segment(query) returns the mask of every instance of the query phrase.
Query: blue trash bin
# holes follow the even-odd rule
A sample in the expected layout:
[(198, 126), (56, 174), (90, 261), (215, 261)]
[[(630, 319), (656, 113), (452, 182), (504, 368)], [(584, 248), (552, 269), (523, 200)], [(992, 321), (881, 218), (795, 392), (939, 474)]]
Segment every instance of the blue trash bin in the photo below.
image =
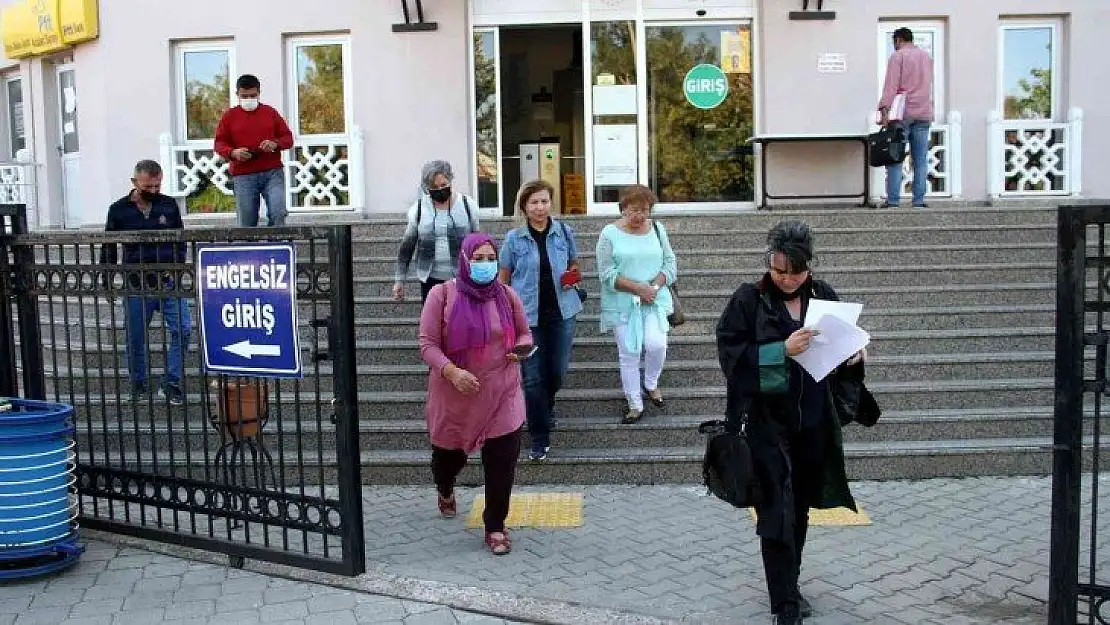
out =
[(0, 400), (0, 580), (22, 578), (54, 572), (75, 564), (83, 550), (78, 541), (76, 504), (71, 497), (75, 481), (75, 453), (73, 411), (70, 405), (23, 399)]

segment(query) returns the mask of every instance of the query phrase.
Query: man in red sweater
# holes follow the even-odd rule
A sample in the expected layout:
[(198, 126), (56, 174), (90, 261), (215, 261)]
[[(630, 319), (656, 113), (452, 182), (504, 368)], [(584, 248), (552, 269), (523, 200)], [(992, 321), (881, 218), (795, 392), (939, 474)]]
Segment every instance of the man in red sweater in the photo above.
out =
[(258, 225), (260, 209), (260, 199), (264, 199), (267, 207), (268, 223), (271, 227), (284, 225), (287, 214), (284, 165), (281, 152), (293, 147), (292, 133), (281, 115), (273, 108), (259, 102), (260, 82), (257, 77), (249, 74), (238, 78), (236, 85), (240, 105), (226, 110), (218, 125), (215, 135), (215, 151), (230, 163), (239, 222), (241, 227), (254, 227)]

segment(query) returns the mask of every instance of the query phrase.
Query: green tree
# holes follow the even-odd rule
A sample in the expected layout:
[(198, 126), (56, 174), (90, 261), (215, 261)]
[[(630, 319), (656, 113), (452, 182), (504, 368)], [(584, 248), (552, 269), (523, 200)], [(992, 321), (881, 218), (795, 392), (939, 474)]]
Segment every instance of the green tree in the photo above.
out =
[(729, 92), (724, 102), (716, 108), (708, 110), (697, 109), (686, 101), (683, 82), (687, 72), (699, 63), (718, 65), (720, 56), (719, 42), (711, 41), (704, 33), (692, 41), (687, 40), (683, 27), (652, 27), (647, 32), (650, 163), (650, 179), (661, 200), (669, 202), (702, 201), (745, 201), (753, 198), (753, 160), (747, 151), (747, 140), (753, 133), (752, 74), (728, 73)]
[(212, 139), (221, 116), (228, 107), (230, 87), (228, 67), (225, 63), (221, 73), (216, 75), (212, 82), (204, 82), (198, 79), (189, 80), (186, 85), (185, 94), (186, 116), (186, 139), (191, 140)]
[(341, 134), (346, 132), (346, 117), (344, 91), (343, 47), (337, 43), (301, 47), (297, 49), (299, 128), (300, 134)]
[(1052, 115), (1052, 73), (1050, 69), (1038, 68), (1031, 68), (1029, 77), (1018, 80), (1020, 93), (1016, 95), (1007, 95), (1004, 102), (1004, 113), (1006, 119), (1050, 119)]

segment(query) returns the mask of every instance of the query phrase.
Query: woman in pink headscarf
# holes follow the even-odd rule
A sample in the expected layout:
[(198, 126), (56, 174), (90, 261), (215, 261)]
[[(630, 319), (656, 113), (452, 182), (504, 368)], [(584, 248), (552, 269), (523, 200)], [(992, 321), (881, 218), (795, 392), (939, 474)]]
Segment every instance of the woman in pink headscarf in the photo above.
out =
[(486, 487), (484, 519), (486, 544), (495, 555), (507, 554), (512, 548), (505, 526), (520, 448), (520, 429), (526, 416), (519, 361), (532, 353), (533, 341), (521, 300), (516, 293), (496, 280), (498, 269), (497, 254), (492, 237), (484, 233), (472, 233), (465, 238), (460, 249), (457, 278), (432, 288), (421, 314), (419, 341), (422, 358), (430, 368), (426, 416), (432, 447), (432, 471), (438, 494), (438, 509), (445, 518), (458, 514), (454, 485), (470, 454), (481, 451)]

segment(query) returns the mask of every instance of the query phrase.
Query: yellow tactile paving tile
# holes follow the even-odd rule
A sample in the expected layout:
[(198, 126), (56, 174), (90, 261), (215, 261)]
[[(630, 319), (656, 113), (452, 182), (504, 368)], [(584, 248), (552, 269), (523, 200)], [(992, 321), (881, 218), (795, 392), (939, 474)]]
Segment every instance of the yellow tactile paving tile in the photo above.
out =
[[(824, 509), (811, 509), (809, 515), (809, 526), (867, 526), (873, 524), (869, 516), (858, 504), (859, 512), (854, 512), (846, 508)], [(754, 508), (749, 508), (752, 520), (757, 520), (758, 516)]]
[[(512, 495), (506, 526), (516, 528), (527, 527), (549, 529), (582, 527), (583, 523), (583, 493), (523, 493)], [(465, 526), (470, 529), (483, 527), (482, 516), (484, 511), (485, 501), (484, 495), (477, 495), (472, 505)]]

